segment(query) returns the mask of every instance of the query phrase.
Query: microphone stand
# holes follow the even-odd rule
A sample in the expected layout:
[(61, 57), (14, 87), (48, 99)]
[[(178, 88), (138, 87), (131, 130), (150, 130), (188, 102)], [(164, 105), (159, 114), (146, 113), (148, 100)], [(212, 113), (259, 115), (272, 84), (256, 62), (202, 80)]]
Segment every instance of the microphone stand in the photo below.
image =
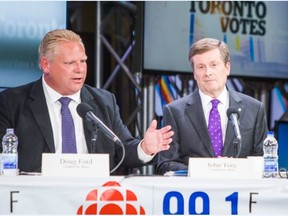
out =
[(234, 147), (234, 157), (237, 158), (239, 157), (242, 143), (242, 140), (235, 137), (233, 141)]
[[(93, 123), (93, 131), (91, 133), (91, 151), (92, 153), (96, 153), (96, 144), (97, 136), (97, 132), (99, 128), (98, 125), (100, 123)], [(117, 170), (118, 168), (122, 163), (124, 161), (125, 155), (126, 154), (124, 145), (121, 140), (120, 140), (115, 141), (113, 140), (116, 144), (120, 145), (122, 149), (122, 156), (120, 160), (112, 170), (110, 170), (110, 174), (111, 174)]]
[(98, 128), (97, 124), (94, 124), (93, 122), (93, 131), (91, 133), (91, 151), (92, 153), (96, 153), (96, 144), (97, 136)]

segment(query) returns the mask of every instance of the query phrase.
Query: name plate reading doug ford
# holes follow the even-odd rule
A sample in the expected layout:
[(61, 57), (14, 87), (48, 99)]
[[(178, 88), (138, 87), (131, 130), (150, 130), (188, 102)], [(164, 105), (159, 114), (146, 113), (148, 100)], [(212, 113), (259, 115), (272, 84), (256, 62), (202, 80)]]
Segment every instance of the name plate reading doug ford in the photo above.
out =
[(109, 177), (109, 154), (62, 154), (46, 153), (42, 153), (42, 176), (54, 176), (84, 177)]

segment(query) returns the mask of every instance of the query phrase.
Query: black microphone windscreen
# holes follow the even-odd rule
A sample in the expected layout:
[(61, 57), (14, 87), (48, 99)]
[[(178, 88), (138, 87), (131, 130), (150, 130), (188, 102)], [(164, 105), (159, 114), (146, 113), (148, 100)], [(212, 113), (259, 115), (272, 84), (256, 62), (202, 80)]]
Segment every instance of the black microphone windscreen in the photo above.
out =
[(240, 110), (235, 107), (231, 107), (227, 109), (227, 117), (229, 118), (232, 113), (238, 114), (237, 115), (239, 118), (239, 114), (240, 112), (238, 111)]
[(92, 111), (93, 113), (93, 110), (91, 106), (89, 104), (85, 103), (80, 103), (77, 107), (76, 109), (78, 114), (80, 117), (85, 119), (85, 116), (87, 112)]

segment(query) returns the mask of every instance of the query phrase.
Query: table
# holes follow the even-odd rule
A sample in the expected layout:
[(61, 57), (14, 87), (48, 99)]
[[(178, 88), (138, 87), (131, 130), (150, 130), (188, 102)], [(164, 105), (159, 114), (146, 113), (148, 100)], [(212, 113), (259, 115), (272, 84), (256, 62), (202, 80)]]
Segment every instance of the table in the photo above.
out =
[(28, 176), (18, 176), (14, 177), (0, 176), (0, 214), (24, 214), (28, 215), (37, 214), (53, 215), (110, 214), (126, 215), (130, 214), (163, 215), (169, 214), (188, 215), (202, 214), (207, 215), (288, 215), (288, 179), (262, 179), (258, 180), (228, 179), (192, 179), (188, 177), (139, 176), (131, 176), (125, 177), (121, 176), (104, 178), (58, 177)]

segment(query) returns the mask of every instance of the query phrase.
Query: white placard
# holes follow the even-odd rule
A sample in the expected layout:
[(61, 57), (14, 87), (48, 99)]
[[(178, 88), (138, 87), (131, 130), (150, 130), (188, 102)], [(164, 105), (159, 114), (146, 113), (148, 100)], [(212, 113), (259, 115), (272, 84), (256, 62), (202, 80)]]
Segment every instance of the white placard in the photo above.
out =
[(230, 179), (262, 179), (263, 163), (263, 157), (249, 157), (247, 158), (189, 158), (188, 176), (192, 178), (214, 178), (221, 179), (219, 178)]
[(46, 153), (42, 153), (42, 176), (60, 176), (81, 177), (109, 177), (109, 154), (62, 154)]

